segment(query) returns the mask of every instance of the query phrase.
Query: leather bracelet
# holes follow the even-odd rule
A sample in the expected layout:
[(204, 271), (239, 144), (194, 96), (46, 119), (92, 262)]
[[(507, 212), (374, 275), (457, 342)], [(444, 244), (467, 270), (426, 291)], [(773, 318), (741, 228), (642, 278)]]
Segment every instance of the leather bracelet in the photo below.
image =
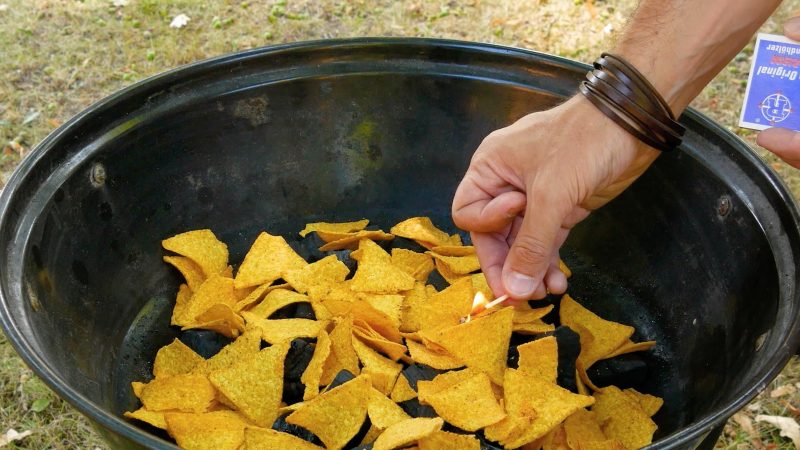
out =
[(680, 145), (686, 128), (677, 122), (669, 105), (648, 80), (632, 65), (620, 57), (609, 53), (604, 53), (594, 62), (594, 70), (589, 71), (579, 87), (581, 93), (604, 114), (645, 144), (662, 151), (670, 151)]

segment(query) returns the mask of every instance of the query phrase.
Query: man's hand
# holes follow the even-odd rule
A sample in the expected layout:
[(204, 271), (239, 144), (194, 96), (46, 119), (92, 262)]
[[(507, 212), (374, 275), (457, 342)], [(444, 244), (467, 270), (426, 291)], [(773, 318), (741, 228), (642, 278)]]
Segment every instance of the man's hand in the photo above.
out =
[(558, 267), (559, 249), (573, 226), (623, 191), (653, 162), (659, 152), (643, 145), (604, 115), (582, 96), (578, 96), (553, 109), (528, 115), (508, 127), (495, 131), (486, 138), (474, 154), (469, 168), (456, 193), (453, 204), (453, 216), (456, 226), (470, 231), (487, 281), (496, 295), (507, 294), (517, 300), (545, 297), (547, 289), (552, 293), (563, 293), (567, 287), (566, 278)]
[[(800, 168), (800, 134), (789, 129), (776, 127), (765, 130), (759, 133), (757, 139), (757, 143), (770, 151), (793, 167)], [(784, 23), (784, 34), (789, 38), (795, 40), (800, 41), (800, 17), (796, 17)]]

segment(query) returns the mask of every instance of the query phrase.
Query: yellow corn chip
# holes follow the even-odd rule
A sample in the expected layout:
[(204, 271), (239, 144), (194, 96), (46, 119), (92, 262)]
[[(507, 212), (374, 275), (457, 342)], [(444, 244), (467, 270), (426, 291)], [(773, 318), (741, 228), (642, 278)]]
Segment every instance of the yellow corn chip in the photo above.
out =
[(228, 250), (226, 245), (218, 240), (211, 230), (205, 229), (182, 233), (162, 241), (162, 245), (165, 249), (186, 257), (190, 259), (201, 268), (206, 277), (223, 273), (227, 269), (228, 259)]
[(414, 240), (425, 246), (422, 242), (434, 246), (441, 246), (450, 245), (454, 242), (449, 235), (435, 226), (428, 217), (413, 217), (399, 223), (390, 229), (390, 233), (395, 235)]
[[(460, 257), (466, 256), (475, 255), (476, 253), (474, 246), (450, 245), (443, 246), (437, 246), (432, 249), (432, 252), (437, 254), (441, 256)], [(457, 234), (452, 236), (458, 236)]]
[(158, 351), (154, 362), (153, 371), (154, 377), (160, 377), (184, 374), (188, 373), (198, 365), (203, 363), (204, 359), (178, 339), (176, 337), (171, 344), (163, 347)]
[(530, 415), (529, 411), (535, 411), (535, 417), (522, 435), (512, 440), (500, 443), (509, 448), (515, 448), (540, 438), (556, 427), (565, 419), (578, 410), (592, 405), (595, 400), (591, 397), (575, 394), (560, 387), (555, 384), (533, 378), (523, 372), (513, 369), (506, 369), (504, 386), (506, 411), (511, 416), (521, 416)]
[(357, 292), (386, 293), (395, 293), (412, 289), (415, 282), (414, 278), (401, 269), (391, 264), (391, 256), (371, 240), (361, 240), (359, 244), (359, 250), (363, 252), (353, 279), (351, 289)]
[(328, 385), (341, 370), (346, 370), (356, 376), (360, 373), (358, 357), (353, 347), (352, 340), (353, 320), (352, 316), (347, 316), (339, 321), (330, 333), (331, 347), (330, 354), (325, 362), (320, 380), (320, 385)]
[(337, 387), (322, 393), (313, 399), (304, 403), (301, 407), (286, 417), (286, 422), (292, 424), (300, 426), (314, 433), (325, 445), (327, 449), (339, 450), (352, 439), (359, 431), (366, 417), (369, 399), (370, 385), (368, 377), (360, 376)]
[(250, 315), (262, 319), (266, 319), (275, 312), (284, 307), (294, 303), (311, 302), (308, 296), (292, 291), (284, 289), (277, 289), (267, 293), (263, 300), (249, 311)]
[(268, 284), (282, 277), (289, 271), (302, 268), (307, 265), (306, 261), (296, 253), (281, 236), (273, 236), (263, 231), (257, 238), (246, 255), (236, 274), (235, 281), (236, 288), (241, 288)]
[(597, 420), (594, 413), (583, 409), (579, 409), (573, 414), (566, 418), (563, 425), (567, 442), (570, 448), (578, 448), (588, 442), (605, 441), (606, 437), (603, 433)]
[(207, 374), (213, 371), (228, 367), (257, 353), (260, 349), (261, 337), (260, 329), (251, 329), (244, 332), (241, 336), (231, 343), (224, 347), (215, 355), (209, 359), (203, 364), (199, 364), (193, 369), (192, 373), (198, 373)]
[(446, 266), (448, 270), (449, 274), (464, 275), (474, 272), (480, 269), (480, 264), (477, 255), (473, 254), (465, 256), (444, 256), (430, 251), (431, 256)]
[(247, 427), (244, 432), (245, 449), (276, 450), (285, 450), (289, 449), (296, 450), (322, 450), (322, 448), (290, 434), (270, 429), (254, 428)]
[(541, 319), (551, 312), (555, 305), (549, 305), (544, 307), (534, 309), (530, 309), (516, 308), (513, 321), (515, 324), (520, 323), (529, 323), (534, 322)]
[(424, 401), (433, 407), (436, 412), (442, 419), (455, 426), (466, 431), (475, 431), (498, 422), (506, 417), (504, 410), (498, 403), (493, 392), (490, 379), (485, 373), (480, 372), (464, 380), (430, 395), (426, 395)]
[(244, 442), (244, 431), (247, 424), (239, 414), (233, 411), (216, 411), (201, 414), (181, 413), (165, 413), (165, 419), (168, 433), (177, 441), (178, 446), (187, 450), (238, 450)]
[(443, 423), (442, 418), (412, 418), (395, 424), (387, 428), (376, 440), (373, 446), (373, 450), (390, 450), (405, 447), (412, 443), (441, 430)]
[(394, 328), (399, 328), (401, 322), (402, 306), (405, 298), (401, 295), (395, 294), (379, 294), (359, 293), (358, 298), (364, 301), (376, 310), (381, 312), (389, 318)]
[[(563, 424), (561, 424), (548, 433), (543, 437), (533, 443), (539, 442), (539, 447), (533, 447), (538, 450), (540, 446), (542, 450), (571, 450), (567, 442)], [(531, 445), (530, 443), (525, 445)]]
[(590, 441), (581, 443), (580, 450), (630, 450), (623, 446), (617, 439), (609, 439), (602, 441)]
[(273, 285), (265, 284), (257, 287), (251, 291), (247, 296), (240, 300), (238, 300), (234, 307), (234, 311), (238, 312), (249, 309), (252, 305), (260, 302), (266, 294), (277, 289), (289, 289), (288, 283), (282, 283), (284, 284)]
[(353, 337), (352, 344), (358, 357), (362, 364), (362, 374), (368, 374), (373, 387), (385, 395), (389, 395), (402, 369), (402, 365), (391, 360), (379, 354), (366, 345), (357, 338)]
[(410, 418), (403, 410), (403, 409), (376, 389), (372, 388), (369, 393), (368, 410), (368, 415), (373, 426), (381, 429), (385, 429), (394, 424)]
[(491, 380), (499, 385), (503, 385), (503, 375), (505, 370), (510, 337), (512, 332), (513, 308), (506, 307), (490, 315), (478, 318), (464, 324), (433, 330), (424, 330), (420, 332), (421, 336), (442, 347), (468, 367), (487, 373)]
[(461, 319), (469, 314), (472, 308), (474, 293), (470, 277), (465, 277), (443, 290), (430, 296), (428, 301), (422, 304), (423, 312), (419, 313), (420, 325), (420, 330), (458, 325)]
[(622, 391), (637, 402), (642, 409), (648, 416), (652, 417), (660, 410), (664, 402), (662, 398), (648, 394), (644, 394), (632, 388), (629, 388)]
[(427, 398), (452, 386), (468, 379), (473, 378), (476, 374), (481, 373), (476, 370), (468, 368), (462, 370), (445, 372), (438, 375), (431, 380), (418, 380), (417, 385), (420, 402), (427, 403)]
[(179, 324), (182, 326), (192, 325), (198, 316), (203, 313), (216, 304), (224, 304), (233, 307), (236, 302), (234, 295), (234, 287), (232, 279), (223, 277), (219, 275), (212, 275), (195, 290), (186, 307), (184, 315), (190, 322)]
[(371, 425), (367, 432), (362, 440), (359, 445), (365, 446), (365, 445), (373, 443), (377, 437), (385, 430), (378, 428), (373, 425)]
[(407, 350), (406, 346), (390, 341), (371, 329), (367, 330), (359, 326), (355, 326), (352, 333), (360, 340), (371, 348), (387, 356), (394, 361), (401, 359), (403, 359)]
[(483, 273), (478, 273), (470, 276), (472, 283), (474, 292), (482, 292), (487, 299), (490, 299), (495, 297), (491, 289), (488, 285), (488, 283)]
[(171, 325), (176, 326), (180, 326), (191, 321), (192, 318), (189, 318), (187, 313), (189, 303), (193, 293), (192, 289), (185, 284), (181, 284), (178, 291), (175, 304), (171, 318)]
[(403, 332), (417, 332), (426, 322), (428, 295), (425, 285), (421, 283), (416, 283), (411, 291), (405, 291), (405, 296), (401, 310), (401, 323), (399, 329)]
[[(395, 236), (380, 230), (372, 231), (361, 230), (355, 233), (344, 234), (322, 233), (318, 233), (323, 240), (330, 240), (318, 249), (321, 251), (330, 251), (346, 249), (353, 249), (359, 246), (359, 241), (364, 240), (376, 241), (379, 240), (392, 240)], [(354, 257), (356, 260), (358, 257)]]
[(391, 252), (391, 260), (392, 264), (400, 268), (415, 278), (416, 280), (424, 283), (427, 279), (429, 275), (434, 269), (434, 265), (432, 257), (426, 254), (400, 248), (393, 248)]
[(419, 450), (480, 450), (481, 447), (480, 442), (475, 436), (452, 433), (444, 431), (438, 431), (418, 440)]
[(369, 220), (365, 219), (352, 222), (332, 223), (322, 222), (308, 223), (303, 230), (299, 233), (301, 237), (305, 237), (308, 233), (315, 232), (340, 233), (347, 233), (356, 232), (364, 229), (369, 224)]
[(402, 375), (398, 377), (390, 396), (391, 400), (398, 403), (412, 399), (417, 397), (417, 393), (412, 389), (406, 377)]
[(319, 333), (328, 324), (325, 322), (306, 319), (289, 319), (269, 320), (257, 318), (249, 312), (243, 312), (242, 314), (246, 321), (254, 327), (261, 329), (261, 336), (263, 340), (271, 344), (276, 344), (292, 340), (298, 338), (315, 338)]
[(613, 386), (608, 386), (597, 391), (594, 395), (596, 402), (592, 409), (595, 413), (598, 421), (602, 424), (601, 428), (607, 438), (617, 440), (625, 447), (631, 449), (637, 449), (650, 444), (657, 427), (646, 412), (642, 409), (639, 403), (628, 394)]
[(241, 361), (230, 367), (211, 372), (209, 378), (212, 384), (246, 417), (258, 426), (265, 427), (270, 427), (277, 418), (282, 396), (283, 385), (284, 360), (289, 348), (289, 343), (270, 346), (264, 349), (248, 359)]
[(555, 384), (557, 379), (558, 353), (556, 337), (552, 336), (548, 336), (518, 346), (519, 360), (518, 369), (529, 376)]
[(215, 389), (204, 375), (192, 374), (183, 374), (160, 378), (156, 378), (143, 387), (140, 398), (144, 407), (151, 411), (164, 411), (169, 410), (200, 413), (208, 410), (215, 398)]
[(141, 394), (143, 390), (143, 389), (147, 384), (148, 383), (138, 382), (135, 381), (131, 383), (131, 387), (134, 394), (137, 398), (141, 399)]
[(448, 353), (434, 350), (428, 348), (422, 344), (412, 340), (406, 341), (411, 358), (417, 363), (426, 365), (438, 370), (448, 370), (463, 367), (464, 363), (459, 360)]
[(346, 265), (342, 262), (334, 255), (330, 255), (302, 268), (288, 271), (284, 274), (284, 278), (296, 291), (304, 294), (308, 294), (311, 298), (319, 300), (328, 293), (332, 285), (343, 282), (350, 272)]
[(195, 263), (188, 257), (176, 256), (164, 256), (163, 260), (178, 269), (184, 277), (188, 286), (193, 290), (197, 289), (203, 282), (206, 278), (202, 268)]
[(439, 259), (435, 259), (435, 267), (437, 271), (451, 286), (460, 280), (469, 278), (469, 276), (455, 273), (448, 265)]
[(566, 277), (569, 278), (572, 276), (572, 272), (570, 269), (563, 260), (559, 259), (559, 268)]
[[(500, 442), (511, 441), (520, 437), (530, 427), (532, 422), (536, 418), (536, 413), (532, 410), (527, 410), (523, 415), (507, 416), (500, 421), (485, 428), (484, 433), (486, 438), (494, 442)], [(541, 450), (540, 447), (532, 446), (536, 450)], [(527, 446), (533, 443), (529, 443), (522, 447), (523, 449)]]
[(193, 323), (182, 327), (182, 330), (197, 328), (198, 329), (207, 329), (215, 331), (230, 338), (238, 337), (240, 333), (244, 331), (245, 327), (243, 318), (239, 315), (227, 304), (216, 304), (211, 306), (208, 310), (198, 315)]
[(306, 369), (301, 376), (301, 381), (305, 386), (303, 398), (305, 402), (317, 396), (319, 392), (320, 380), (322, 376), (324, 364), (331, 352), (331, 342), (328, 333), (324, 330), (320, 330), (317, 340), (313, 355)]
[(547, 324), (540, 320), (537, 320), (532, 322), (526, 323), (514, 323), (512, 327), (513, 331), (514, 332), (519, 334), (532, 335), (540, 334), (554, 331), (556, 327), (552, 324)]
[(458, 233), (451, 235), (449, 241), (449, 246), (463, 246), (462, 238)]
[(133, 412), (125, 412), (123, 417), (139, 420), (160, 429), (166, 430), (167, 425), (163, 412), (150, 411), (144, 408), (141, 408)]

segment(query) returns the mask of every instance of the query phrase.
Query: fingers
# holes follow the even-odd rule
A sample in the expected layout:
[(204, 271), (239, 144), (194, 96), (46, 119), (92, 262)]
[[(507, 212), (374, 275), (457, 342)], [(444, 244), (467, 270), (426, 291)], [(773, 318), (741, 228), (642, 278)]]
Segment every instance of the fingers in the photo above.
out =
[(784, 32), (785, 36), (796, 41), (800, 41), (800, 17), (795, 17), (791, 19), (784, 23)]
[(558, 202), (550, 202), (534, 199), (529, 204), (519, 232), (515, 237), (508, 253), (503, 270), (502, 280), (505, 292), (514, 299), (542, 298), (546, 292), (543, 280), (551, 263), (553, 251), (556, 246), (564, 214), (560, 212)]
[(786, 162), (796, 168), (800, 168), (800, 133), (784, 128), (770, 128), (759, 133), (757, 137), (757, 144), (769, 150)]
[(476, 182), (474, 177), (467, 175), (459, 186), (454, 197), (452, 212), (454, 223), (460, 228), (470, 231), (486, 233), (499, 231), (504, 227), (521, 211), (525, 208), (526, 200), (525, 194), (515, 190), (511, 190), (494, 195), (486, 191)]
[(503, 233), (487, 233), (471, 232), (471, 238), (472, 242), (475, 247), (482, 270), (489, 286), (495, 296), (500, 296), (506, 294), (501, 278), (503, 265), (509, 250), (509, 246)]

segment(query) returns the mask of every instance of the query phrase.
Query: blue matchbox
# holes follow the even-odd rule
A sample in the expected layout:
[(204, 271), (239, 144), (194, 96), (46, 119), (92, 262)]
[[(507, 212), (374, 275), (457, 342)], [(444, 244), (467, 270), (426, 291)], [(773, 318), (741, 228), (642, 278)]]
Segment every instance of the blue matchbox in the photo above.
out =
[(750, 74), (739, 123), (740, 127), (761, 130), (773, 127), (784, 127), (800, 132), (800, 70), (800, 43), (781, 36), (760, 33), (757, 38)]

